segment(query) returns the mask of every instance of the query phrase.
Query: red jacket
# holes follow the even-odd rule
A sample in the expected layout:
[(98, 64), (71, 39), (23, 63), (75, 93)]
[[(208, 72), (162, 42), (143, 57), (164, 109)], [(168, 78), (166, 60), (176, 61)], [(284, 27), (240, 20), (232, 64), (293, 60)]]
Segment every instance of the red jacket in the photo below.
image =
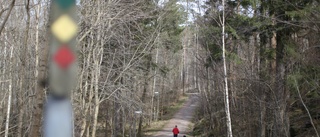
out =
[(172, 131), (174, 135), (177, 135), (179, 132), (179, 130), (176, 126)]

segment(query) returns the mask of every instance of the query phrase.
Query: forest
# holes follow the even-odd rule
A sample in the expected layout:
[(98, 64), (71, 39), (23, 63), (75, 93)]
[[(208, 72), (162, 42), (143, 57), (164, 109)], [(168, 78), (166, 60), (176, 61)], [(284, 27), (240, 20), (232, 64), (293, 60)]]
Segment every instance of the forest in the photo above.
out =
[[(186, 127), (178, 125), (183, 132), (178, 136), (212, 137), (320, 137), (320, 0), (314, 0), (0, 0), (0, 137), (148, 137), (165, 137), (149, 131), (166, 132), (165, 123), (169, 123), (178, 115), (184, 119), (180, 112), (193, 116)], [(71, 127), (66, 136), (50, 135), (45, 124), (47, 121), (48, 109), (52, 100), (66, 100), (70, 103)], [(60, 43), (69, 43), (72, 54), (59, 64), (63, 69), (59, 70), (55, 62), (60, 59), (53, 52), (61, 50), (61, 55), (70, 52), (56, 46)], [(61, 19), (70, 26), (55, 31), (55, 21)], [(182, 110), (189, 105), (184, 101), (198, 104), (195, 109)], [(74, 31), (75, 35), (68, 35), (66, 31)], [(65, 121), (58, 118), (58, 124)], [(67, 12), (71, 17), (63, 15)], [(64, 37), (54, 37), (58, 34)], [(60, 129), (56, 132), (65, 132)]]

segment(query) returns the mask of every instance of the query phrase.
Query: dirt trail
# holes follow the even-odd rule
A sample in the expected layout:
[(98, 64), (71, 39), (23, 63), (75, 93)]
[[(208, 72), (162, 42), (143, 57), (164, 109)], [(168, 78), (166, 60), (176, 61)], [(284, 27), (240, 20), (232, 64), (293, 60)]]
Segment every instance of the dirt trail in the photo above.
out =
[(197, 106), (197, 95), (191, 95), (193, 94), (189, 95), (189, 99), (185, 102), (183, 106), (174, 116), (164, 127), (162, 130), (157, 132), (150, 137), (173, 137), (172, 130), (173, 129), (175, 125), (177, 125), (180, 131), (179, 137), (183, 137), (182, 136), (187, 134), (188, 131), (187, 131), (189, 127), (192, 123), (191, 120), (192, 122), (193, 115)]

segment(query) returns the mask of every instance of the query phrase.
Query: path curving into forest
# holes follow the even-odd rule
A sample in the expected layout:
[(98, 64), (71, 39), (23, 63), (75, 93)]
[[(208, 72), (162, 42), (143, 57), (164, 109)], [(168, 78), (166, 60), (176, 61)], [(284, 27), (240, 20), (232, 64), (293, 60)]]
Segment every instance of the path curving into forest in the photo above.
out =
[(169, 122), (165, 125), (163, 129), (153, 134), (151, 137), (173, 137), (172, 130), (173, 129), (175, 125), (177, 125), (180, 131), (179, 137), (183, 137), (182, 136), (187, 134), (189, 128), (192, 123), (192, 119), (195, 111), (198, 104), (198, 95), (196, 94), (189, 94), (189, 98), (188, 99), (184, 104), (180, 110), (175, 114), (173, 118), (169, 120)]

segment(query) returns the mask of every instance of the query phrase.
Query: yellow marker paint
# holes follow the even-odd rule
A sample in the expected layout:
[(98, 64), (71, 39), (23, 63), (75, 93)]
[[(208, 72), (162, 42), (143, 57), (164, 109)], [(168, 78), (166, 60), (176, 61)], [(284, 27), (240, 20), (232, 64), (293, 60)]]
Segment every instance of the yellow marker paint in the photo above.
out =
[(72, 18), (71, 18), (67, 15), (62, 15), (54, 22), (51, 28), (51, 30), (54, 36), (60, 41), (65, 43), (69, 41), (76, 35), (77, 31), (78, 28), (76, 23), (74, 22)]

